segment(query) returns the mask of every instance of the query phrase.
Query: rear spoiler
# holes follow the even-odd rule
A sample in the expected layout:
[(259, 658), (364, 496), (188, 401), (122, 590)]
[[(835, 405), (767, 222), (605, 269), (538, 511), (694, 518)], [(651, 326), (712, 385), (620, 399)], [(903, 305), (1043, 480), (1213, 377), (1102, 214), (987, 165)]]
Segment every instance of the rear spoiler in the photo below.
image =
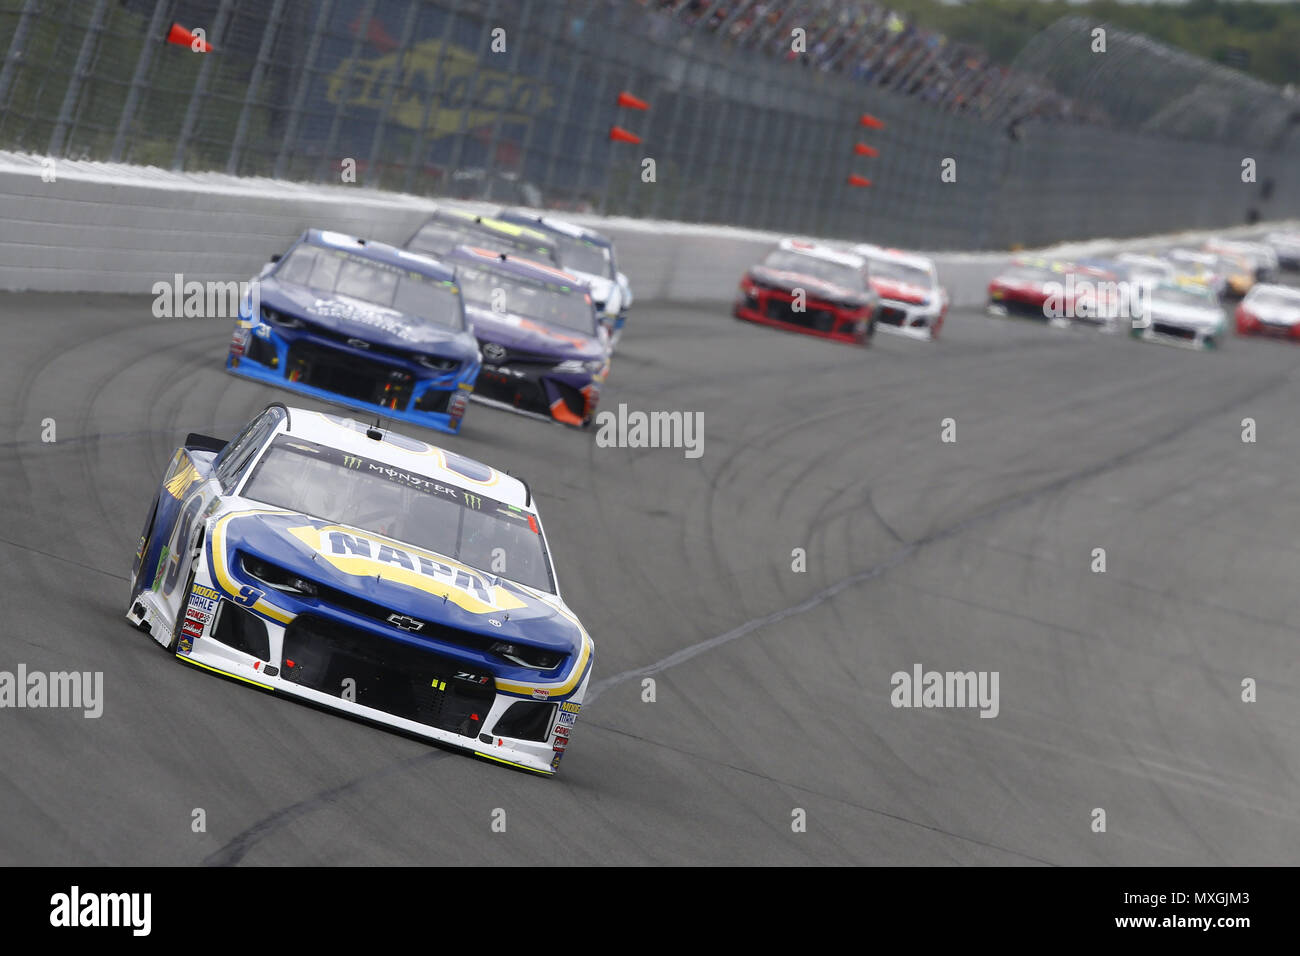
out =
[(203, 451), (220, 452), (227, 446), (228, 441), (196, 433), (189, 433), (184, 442), (184, 446), (187, 450), (196, 451)]

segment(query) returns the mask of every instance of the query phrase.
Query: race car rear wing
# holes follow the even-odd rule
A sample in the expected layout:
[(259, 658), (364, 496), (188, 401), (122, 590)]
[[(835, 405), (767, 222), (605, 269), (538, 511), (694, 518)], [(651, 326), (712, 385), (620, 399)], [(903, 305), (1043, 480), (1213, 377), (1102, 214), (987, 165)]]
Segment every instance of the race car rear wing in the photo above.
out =
[(189, 433), (184, 442), (184, 449), (192, 451), (209, 451), (218, 453), (224, 449), (228, 443), (228, 441), (196, 433)]

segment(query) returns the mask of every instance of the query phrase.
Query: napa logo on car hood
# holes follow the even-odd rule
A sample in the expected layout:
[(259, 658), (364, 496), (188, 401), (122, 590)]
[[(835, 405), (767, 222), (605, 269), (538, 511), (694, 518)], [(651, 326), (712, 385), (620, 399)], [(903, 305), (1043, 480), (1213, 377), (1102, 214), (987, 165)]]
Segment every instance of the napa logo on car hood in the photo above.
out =
[(344, 526), (328, 525), (321, 527), (308, 525), (288, 528), (288, 532), (312, 549), (334, 568), (358, 578), (377, 578), (405, 585), (444, 598), (471, 613), (480, 614), (524, 608), (526, 604), (499, 583), (478, 571), (445, 558), (378, 536), (372, 536)]
[(214, 574), (221, 589), (244, 606), (285, 624), (292, 618), (279, 603), (281, 595), (240, 566), (244, 556), (264, 561), (294, 575), (405, 615), (566, 653), (581, 649), (585, 633), (559, 598), (384, 535), (286, 510), (249, 509), (243, 501), (218, 519), (209, 547)]

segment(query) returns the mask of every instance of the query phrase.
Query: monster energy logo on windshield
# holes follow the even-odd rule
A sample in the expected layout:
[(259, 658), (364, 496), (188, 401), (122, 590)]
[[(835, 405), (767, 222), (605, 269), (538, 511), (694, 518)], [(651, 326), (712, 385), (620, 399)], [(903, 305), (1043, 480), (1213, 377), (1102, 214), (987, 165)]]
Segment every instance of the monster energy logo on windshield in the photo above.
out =
[(352, 469), (359, 469), (362, 463), (362, 459), (360, 457), (345, 455), (343, 458), (343, 463), (345, 467)]
[(479, 496), (466, 492), (462, 492), (463, 500), (466, 506), (481, 511), (483, 499)]

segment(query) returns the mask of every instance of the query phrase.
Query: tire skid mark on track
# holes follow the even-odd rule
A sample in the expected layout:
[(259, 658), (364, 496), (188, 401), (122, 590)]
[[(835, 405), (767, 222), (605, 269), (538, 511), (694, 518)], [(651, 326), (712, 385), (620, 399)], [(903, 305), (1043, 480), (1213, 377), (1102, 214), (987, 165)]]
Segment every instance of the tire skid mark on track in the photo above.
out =
[(820, 606), (844, 590), (877, 578), (903, 563), (923, 547), (961, 534), (970, 528), (998, 517), (1055, 493), (1071, 485), (1107, 472), (1127, 463), (1148, 451), (1173, 441), (1202, 423), (1206, 417), (1222, 414), (1281, 387), (1290, 379), (1289, 373), (1268, 378), (1244, 395), (1236, 396), (1205, 414), (1200, 414), (1146, 443), (1059, 478), (1047, 484), (1006, 498), (948, 527), (929, 534), (897, 550), (877, 564), (835, 582), (796, 604), (745, 622), (728, 631), (682, 649), (656, 662), (611, 676), (592, 684), (587, 701), (593, 701), (606, 690), (632, 679), (652, 676), (677, 666), (699, 655), (791, 617)]
[(1029, 853), (945, 828), (877, 807), (858, 802), (796, 782), (785, 780), (730, 762), (713, 758), (679, 747), (592, 721), (591, 727), (652, 747), (665, 749), (697, 761), (738, 773), (806, 795), (829, 801), (909, 827), (923, 829), (942, 836), (1047, 866), (1057, 866), (1054, 862)]
[(431, 749), (413, 757), (404, 759), (363, 777), (354, 778), (319, 792), (274, 812), (241, 831), (201, 862), (205, 866), (233, 866), (238, 864), (263, 840), (296, 821), (361, 790), (365, 787), (416, 767), (422, 767), (454, 755), (451, 751)]

